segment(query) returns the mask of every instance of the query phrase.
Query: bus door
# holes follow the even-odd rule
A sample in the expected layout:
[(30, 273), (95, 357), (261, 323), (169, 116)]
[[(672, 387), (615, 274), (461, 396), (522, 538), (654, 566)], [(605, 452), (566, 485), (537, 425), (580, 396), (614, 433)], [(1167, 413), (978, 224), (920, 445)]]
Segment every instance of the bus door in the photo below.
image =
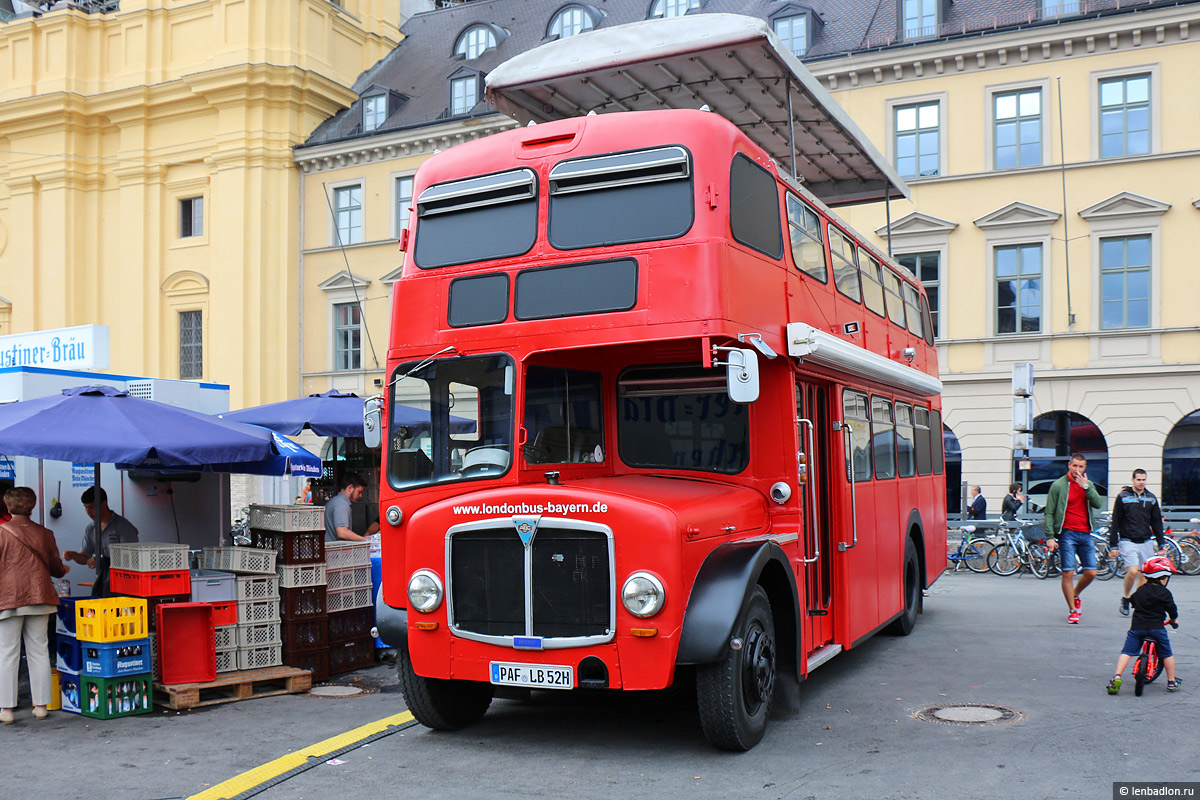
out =
[(798, 449), (800, 454), (803, 534), (801, 552), (804, 587), (805, 649), (810, 658), (833, 640), (834, 632), (832, 569), (832, 542), (829, 500), (831, 496), (831, 469), (835, 469), (830, 450), (830, 389), (828, 385), (797, 379), (796, 388)]

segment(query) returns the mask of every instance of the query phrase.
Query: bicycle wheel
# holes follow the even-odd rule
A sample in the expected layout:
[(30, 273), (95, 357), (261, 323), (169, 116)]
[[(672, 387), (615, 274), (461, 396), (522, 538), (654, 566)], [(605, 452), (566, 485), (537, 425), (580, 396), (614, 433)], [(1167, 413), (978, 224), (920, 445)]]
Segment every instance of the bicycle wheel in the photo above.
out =
[(1115, 575), (1115, 559), (1109, 556), (1109, 551), (1107, 543), (1102, 544), (1098, 542), (1095, 549), (1097, 566), (1097, 573), (1096, 578), (1099, 580), (1110, 580)]
[(1113, 573), (1119, 577), (1124, 578), (1127, 572), (1127, 568), (1120, 554), (1113, 559)]
[(1015, 574), (1021, 566), (1019, 555), (1014, 547), (1006, 542), (994, 547), (987, 557), (987, 567), (996, 574), (1004, 576)]
[(1184, 574), (1191, 575), (1200, 574), (1200, 548), (1193, 540), (1185, 540), (1180, 542), (1180, 547), (1182, 558), (1179, 567)]
[(1175, 539), (1165, 537), (1165, 557), (1170, 560), (1177, 570), (1182, 571), (1182, 567), (1183, 557), (1180, 544)]
[(1148, 654), (1144, 648), (1133, 664), (1133, 676), (1135, 683), (1134, 696), (1142, 696), (1146, 682)]
[(987, 557), (992, 547), (991, 543), (986, 537), (979, 537), (968, 542), (961, 557), (962, 563), (974, 573), (984, 573), (988, 571)]
[(1048, 576), (1051, 558), (1051, 555), (1042, 544), (1034, 543), (1029, 545), (1029, 550), (1028, 552), (1031, 572), (1039, 579), (1044, 579)]

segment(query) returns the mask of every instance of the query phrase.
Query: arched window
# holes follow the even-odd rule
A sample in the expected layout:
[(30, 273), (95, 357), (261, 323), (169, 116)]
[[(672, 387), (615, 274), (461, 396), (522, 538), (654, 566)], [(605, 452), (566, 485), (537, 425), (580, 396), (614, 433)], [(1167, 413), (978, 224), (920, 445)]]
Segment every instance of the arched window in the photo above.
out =
[(950, 427), (943, 423), (943, 442), (945, 462), (945, 473), (947, 504), (947, 513), (951, 515), (962, 514), (962, 453), (961, 446), (957, 437)]
[(1163, 505), (1200, 506), (1200, 410), (1196, 410), (1181, 419), (1172, 429), (1165, 441), (1162, 457), (1162, 496), (1161, 501)]
[[(1087, 475), (1103, 499), (1108, 495), (1108, 449), (1104, 435), (1096, 424), (1082, 414), (1066, 411), (1052, 411), (1037, 417), (1033, 424), (1033, 445), (1028, 456), (1031, 466), (1028, 475), (1028, 498), (1025, 511), (1035, 513), (1043, 510), (1049, 489), (1053, 482), (1067, 473), (1067, 465), (1072, 454), (1081, 452), (1087, 459)], [(1025, 457), (1019, 450), (1014, 455), (1014, 480), (1021, 481), (1023, 477), (1018, 462)]]
[(492, 29), (484, 25), (476, 25), (467, 29), (459, 38), (456, 46), (455, 53), (463, 56), (468, 60), (475, 59), (488, 50), (495, 48), (497, 44), (496, 36)]
[(700, 6), (700, 0), (654, 0), (650, 13), (650, 18), (674, 17), (682, 16), (692, 9), (698, 9)]
[(552, 20), (549, 30), (549, 35), (559, 38), (566, 38), (590, 30), (594, 29), (594, 21), (591, 14), (580, 6), (568, 6), (557, 13)]

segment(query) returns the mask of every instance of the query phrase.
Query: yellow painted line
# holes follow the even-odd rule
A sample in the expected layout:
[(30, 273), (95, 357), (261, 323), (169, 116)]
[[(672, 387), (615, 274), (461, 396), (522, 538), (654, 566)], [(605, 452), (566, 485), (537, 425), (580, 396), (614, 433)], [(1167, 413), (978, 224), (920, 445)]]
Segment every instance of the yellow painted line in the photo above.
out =
[(391, 726), (402, 725), (414, 720), (412, 713), (407, 711), (359, 727), (288, 754), (232, 778), (192, 796), (187, 800), (219, 800), (235, 796), (274, 778), (290, 770), (308, 763), (311, 758), (320, 758), (380, 732)]

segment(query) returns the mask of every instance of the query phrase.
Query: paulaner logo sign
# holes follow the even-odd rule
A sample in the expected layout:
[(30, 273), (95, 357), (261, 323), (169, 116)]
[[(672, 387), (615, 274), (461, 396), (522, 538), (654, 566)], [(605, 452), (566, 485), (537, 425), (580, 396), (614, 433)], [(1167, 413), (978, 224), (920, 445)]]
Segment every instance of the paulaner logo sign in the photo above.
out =
[(4, 336), (0, 336), (0, 368), (29, 367), (85, 369), (103, 370), (109, 368), (109, 331), (106, 325), (84, 325), (72, 327)]

